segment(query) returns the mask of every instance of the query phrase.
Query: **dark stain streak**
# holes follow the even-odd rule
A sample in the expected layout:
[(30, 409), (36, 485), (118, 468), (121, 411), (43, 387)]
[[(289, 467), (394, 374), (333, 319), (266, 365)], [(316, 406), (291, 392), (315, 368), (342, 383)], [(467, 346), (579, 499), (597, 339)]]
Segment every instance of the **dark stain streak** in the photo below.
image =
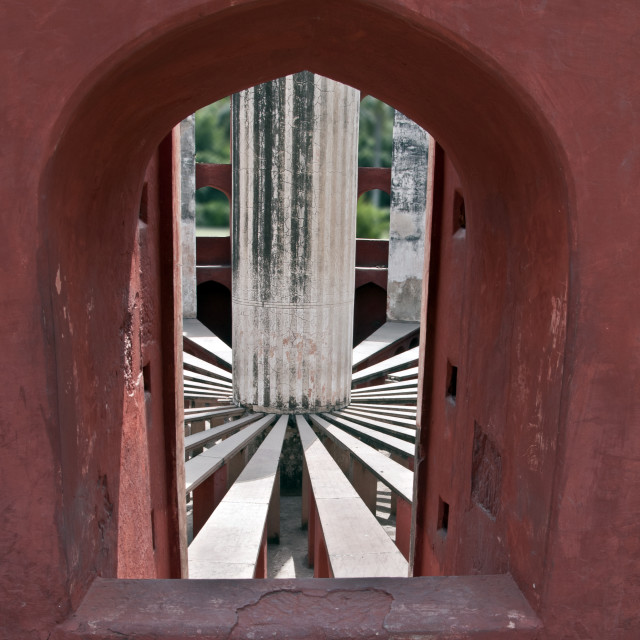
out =
[(294, 75), (293, 84), (292, 172), (291, 211), (291, 269), (293, 282), (291, 303), (303, 302), (306, 297), (307, 263), (309, 256), (309, 228), (308, 219), (311, 212), (312, 200), (313, 172), (312, 173), (314, 121), (315, 114), (314, 95), (314, 75), (306, 71)]

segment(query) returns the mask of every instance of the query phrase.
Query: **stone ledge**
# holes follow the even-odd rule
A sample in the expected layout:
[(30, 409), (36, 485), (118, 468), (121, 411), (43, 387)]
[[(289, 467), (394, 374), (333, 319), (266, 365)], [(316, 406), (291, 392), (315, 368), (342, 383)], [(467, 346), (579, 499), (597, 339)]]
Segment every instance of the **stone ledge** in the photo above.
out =
[(299, 638), (319, 637), (328, 638), (379, 638), (402, 637), (458, 640), (500, 638), (535, 640), (543, 628), (541, 623), (509, 575), (485, 576), (355, 579), (247, 580), (137, 580), (96, 579), (76, 612), (55, 629), (51, 640), (76, 640), (80, 638), (133, 638), (176, 639), (250, 638), (257, 640), (276, 637)]

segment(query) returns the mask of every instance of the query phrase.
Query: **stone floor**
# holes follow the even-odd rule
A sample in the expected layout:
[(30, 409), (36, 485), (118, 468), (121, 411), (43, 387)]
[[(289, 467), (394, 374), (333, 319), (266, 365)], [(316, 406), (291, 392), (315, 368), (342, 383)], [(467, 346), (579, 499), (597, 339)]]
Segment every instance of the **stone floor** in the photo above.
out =
[(301, 529), (301, 520), (302, 500), (301, 496), (280, 496), (280, 540), (279, 544), (272, 543), (268, 544), (267, 555), (268, 561), (267, 574), (268, 578), (294, 578), (313, 577), (313, 568), (308, 568), (307, 557), (307, 530)]

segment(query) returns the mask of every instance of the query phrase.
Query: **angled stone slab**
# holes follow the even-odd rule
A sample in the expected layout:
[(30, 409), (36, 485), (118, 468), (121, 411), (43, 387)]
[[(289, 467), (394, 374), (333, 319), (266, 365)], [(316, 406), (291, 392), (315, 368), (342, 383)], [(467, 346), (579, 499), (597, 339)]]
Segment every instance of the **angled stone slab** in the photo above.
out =
[(198, 389), (205, 391), (220, 392), (228, 394), (231, 392), (231, 386), (227, 385), (217, 384), (213, 381), (209, 382), (204, 382), (185, 378), (183, 385), (185, 389), (189, 388), (193, 390)]
[(189, 409), (184, 409), (184, 422), (186, 423), (214, 418), (224, 417), (237, 415), (241, 415), (246, 412), (245, 408), (232, 405), (226, 405), (219, 407), (209, 407)]
[(414, 436), (415, 436), (416, 426), (416, 419), (408, 416), (404, 417), (393, 415), (389, 413), (375, 413), (364, 410), (350, 409), (345, 409), (343, 414), (351, 419), (361, 418), (364, 419), (379, 419), (389, 423), (394, 424), (400, 427), (404, 427), (412, 430)]
[(418, 385), (417, 380), (406, 380), (408, 381), (392, 382), (353, 389), (351, 393), (352, 396), (370, 392), (379, 391), (387, 391), (391, 390), (412, 388), (417, 390)]
[(406, 441), (388, 434), (379, 431), (372, 427), (362, 425), (335, 414), (327, 413), (323, 413), (322, 417), (332, 423), (355, 436), (364, 440), (369, 444), (400, 455), (404, 457), (412, 457), (415, 453), (415, 444)]
[(388, 403), (409, 404), (415, 405), (417, 401), (417, 393), (407, 393), (405, 394), (388, 394), (378, 395), (374, 394), (357, 396), (358, 402), (362, 404), (384, 404)]
[(366, 403), (355, 401), (349, 405), (349, 409), (365, 409), (369, 411), (382, 412), (389, 412), (408, 417), (417, 415), (417, 411), (416, 407), (406, 405), (388, 404), (382, 404), (370, 405)]
[(384, 455), (377, 450), (361, 441), (319, 416), (311, 414), (310, 420), (324, 433), (346, 450), (390, 489), (408, 502), (412, 503), (413, 491), (413, 472)]
[(208, 360), (213, 359), (221, 366), (230, 370), (232, 365), (232, 349), (199, 321), (195, 318), (183, 319), (183, 339), (185, 350), (197, 357)]
[(189, 493), (212, 474), (219, 469), (276, 419), (276, 415), (268, 415), (249, 425), (213, 447), (196, 456), (185, 463), (185, 492)]
[[(211, 375), (206, 375), (184, 368), (183, 371), (183, 377), (185, 380), (196, 381), (222, 386), (226, 388), (232, 389), (232, 383), (225, 379), (216, 378)], [(228, 372), (223, 372), (228, 376), (229, 376)]]
[(185, 454), (193, 450), (202, 446), (206, 446), (211, 443), (220, 438), (230, 434), (247, 425), (263, 417), (263, 414), (256, 414), (252, 413), (247, 416), (240, 418), (202, 432), (185, 437), (184, 442)]
[(356, 367), (369, 358), (403, 340), (418, 330), (420, 326), (418, 322), (399, 322), (387, 321), (372, 334), (353, 349), (353, 355), (352, 366)]
[(304, 417), (297, 415), (296, 420), (302, 443), (312, 491), (332, 573), (335, 577), (396, 576), (408, 576), (408, 563), (346, 478), (331, 456), (321, 443)]
[(227, 371), (189, 353), (183, 351), (183, 367), (184, 369), (210, 377), (217, 378), (227, 382), (232, 382), (232, 374)]
[(389, 374), (389, 379), (396, 380), (401, 380), (413, 378), (417, 380), (419, 373), (419, 367), (416, 366), (394, 372)]
[(399, 370), (404, 369), (412, 365), (417, 364), (419, 356), (419, 348), (415, 347), (395, 356), (357, 372), (352, 375), (352, 384), (356, 384), (371, 379), (383, 376)]
[(416, 432), (415, 424), (412, 426), (404, 426), (398, 425), (380, 415), (376, 414), (361, 415), (357, 412), (346, 409), (341, 411), (332, 412), (333, 415), (340, 417), (370, 428), (374, 429), (379, 432), (388, 434), (395, 437), (411, 442), (415, 442)]
[(195, 538), (189, 548), (189, 577), (194, 578), (252, 578), (264, 540), (266, 521), (277, 475), (280, 454), (288, 421), (288, 416), (281, 416), (278, 421)]

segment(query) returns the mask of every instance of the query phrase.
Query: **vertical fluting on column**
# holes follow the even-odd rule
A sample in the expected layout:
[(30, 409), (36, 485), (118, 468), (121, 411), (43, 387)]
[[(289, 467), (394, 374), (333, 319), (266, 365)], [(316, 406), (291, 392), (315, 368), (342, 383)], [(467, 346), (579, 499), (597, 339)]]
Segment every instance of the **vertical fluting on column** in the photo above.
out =
[(307, 71), (254, 87), (232, 97), (233, 209), (232, 213), (233, 317), (233, 357), (234, 395), (237, 402), (263, 411), (294, 413), (317, 411), (347, 405), (350, 397), (355, 254), (355, 225), (357, 194), (357, 156), (359, 91)]

